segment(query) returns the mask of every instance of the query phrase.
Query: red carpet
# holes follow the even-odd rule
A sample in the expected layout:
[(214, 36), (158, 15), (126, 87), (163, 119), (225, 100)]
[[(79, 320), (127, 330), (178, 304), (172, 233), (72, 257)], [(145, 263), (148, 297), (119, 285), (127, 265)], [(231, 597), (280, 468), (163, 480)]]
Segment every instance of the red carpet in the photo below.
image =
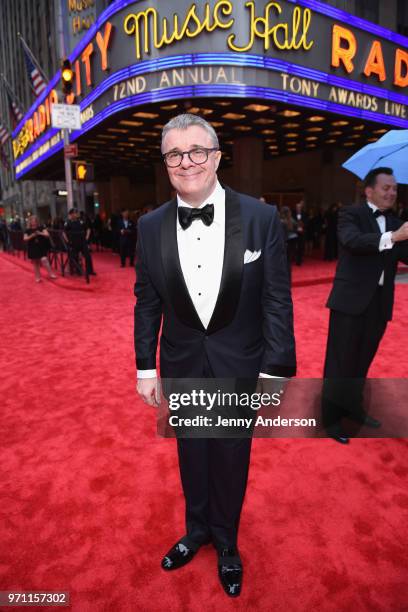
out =
[[(69, 590), (74, 612), (116, 612), (149, 611), (254, 610), (343, 612), (406, 610), (408, 563), (406, 545), (408, 532), (407, 509), (408, 443), (404, 440), (354, 440), (347, 448), (328, 440), (254, 440), (249, 486), (241, 524), (240, 547), (245, 564), (245, 584), (240, 600), (228, 600), (217, 583), (215, 552), (204, 548), (188, 567), (167, 575), (158, 567), (161, 556), (183, 531), (183, 506), (179, 483), (174, 441), (155, 437), (155, 413), (136, 399), (132, 340), (133, 270), (120, 268), (110, 253), (95, 256), (98, 275), (88, 287), (78, 280), (62, 279), (35, 284), (30, 264), (0, 254), (2, 331), (0, 349), (2, 357), (1, 424), (0, 590)], [(327, 328), (327, 310), (323, 308), (330, 284), (294, 288), (299, 376), (316, 377), (321, 375)], [(406, 344), (406, 318), (408, 311), (408, 285), (397, 286), (396, 312), (369, 375), (407, 377)]]

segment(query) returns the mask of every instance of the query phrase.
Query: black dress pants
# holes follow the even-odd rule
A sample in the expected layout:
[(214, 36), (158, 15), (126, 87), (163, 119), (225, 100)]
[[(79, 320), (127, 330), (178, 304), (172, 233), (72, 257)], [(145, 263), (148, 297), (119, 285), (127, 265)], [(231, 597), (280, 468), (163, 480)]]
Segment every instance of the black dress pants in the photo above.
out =
[(329, 331), (324, 370), (324, 379), (322, 403), (323, 415), (323, 424), (327, 427), (339, 422), (343, 416), (351, 416), (356, 419), (362, 419), (365, 414), (363, 403), (364, 382), (385, 331), (387, 323), (382, 305), (383, 301), (383, 288), (379, 286), (366, 310), (361, 315), (350, 315), (337, 311), (331, 310), (330, 315)]
[(82, 253), (85, 263), (87, 274), (91, 274), (94, 272), (93, 268), (93, 264), (91, 254), (87, 243), (85, 239), (71, 243), (71, 256), (73, 260), (77, 263), (75, 267), (77, 271), (79, 268), (79, 253)]
[[(252, 438), (177, 438), (180, 474), (186, 505), (186, 534), (194, 543), (201, 544), (211, 541), (217, 549), (236, 547), (239, 523), (247, 484)], [(206, 357), (203, 372), (203, 378), (215, 378)]]
[(298, 266), (302, 265), (304, 256), (305, 246), (305, 238), (303, 233), (298, 233), (298, 237), (296, 243), (296, 265)]
[(201, 544), (212, 540), (217, 549), (236, 546), (240, 516), (247, 483), (252, 438), (206, 439), (197, 439), (179, 438), (177, 442), (181, 478), (186, 504), (186, 518), (187, 536), (194, 542)]
[(126, 236), (120, 236), (119, 247), (121, 263), (122, 268), (126, 263), (126, 258), (129, 258), (129, 262), (130, 266), (134, 266), (135, 248), (135, 243), (130, 237)]

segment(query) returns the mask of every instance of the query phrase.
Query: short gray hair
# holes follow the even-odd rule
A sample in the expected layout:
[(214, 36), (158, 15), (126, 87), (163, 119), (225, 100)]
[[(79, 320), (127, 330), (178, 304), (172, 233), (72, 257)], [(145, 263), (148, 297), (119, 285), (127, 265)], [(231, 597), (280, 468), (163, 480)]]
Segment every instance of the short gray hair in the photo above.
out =
[(211, 138), (212, 142), (214, 148), (219, 148), (219, 142), (218, 137), (212, 125), (200, 116), (190, 113), (184, 113), (172, 118), (163, 128), (161, 146), (163, 151), (163, 144), (165, 137), (170, 130), (174, 129), (185, 130), (192, 126), (198, 126), (204, 129), (208, 133)]

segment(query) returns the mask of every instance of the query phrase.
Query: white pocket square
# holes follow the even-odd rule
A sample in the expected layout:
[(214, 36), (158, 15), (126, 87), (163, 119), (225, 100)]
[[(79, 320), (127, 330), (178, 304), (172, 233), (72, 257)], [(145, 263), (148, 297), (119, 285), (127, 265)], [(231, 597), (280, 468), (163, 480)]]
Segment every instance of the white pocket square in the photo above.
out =
[(261, 250), (257, 251), (252, 251), (246, 250), (244, 254), (244, 264), (247, 264), (257, 260), (260, 256), (261, 254)]

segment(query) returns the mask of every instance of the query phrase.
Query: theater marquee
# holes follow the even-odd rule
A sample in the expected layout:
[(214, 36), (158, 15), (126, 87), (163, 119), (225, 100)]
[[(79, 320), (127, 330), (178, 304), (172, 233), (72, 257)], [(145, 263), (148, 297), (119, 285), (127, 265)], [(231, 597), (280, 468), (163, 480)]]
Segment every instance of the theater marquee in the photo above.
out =
[[(74, 92), (69, 101), (81, 105), (83, 128), (70, 136), (74, 141), (113, 114), (146, 103), (197, 97), (241, 97), (281, 101), (303, 107), (323, 110), (400, 127), (408, 127), (408, 39), (314, 0), (242, 1), (221, 0), (191, 3), (187, 0), (163, 2), (121, 0), (111, 5), (99, 18), (71, 55), (75, 76)], [(15, 130), (13, 144), (17, 177), (21, 177), (33, 167), (61, 149), (63, 144), (58, 130), (50, 128), (50, 105), (59, 100), (59, 72)]]

